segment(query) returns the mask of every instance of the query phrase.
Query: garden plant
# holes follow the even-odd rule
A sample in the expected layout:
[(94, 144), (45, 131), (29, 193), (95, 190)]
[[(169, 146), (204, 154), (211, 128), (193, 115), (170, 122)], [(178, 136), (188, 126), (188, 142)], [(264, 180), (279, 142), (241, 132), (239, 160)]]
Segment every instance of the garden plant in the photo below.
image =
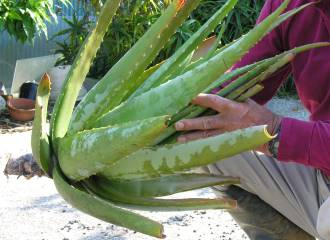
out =
[[(57, 22), (56, 8), (53, 0), (0, 0), (0, 32), (5, 31), (16, 39), (22, 43), (24, 43), (28, 41), (32, 43), (36, 35), (40, 36), (41, 32), (47, 37), (47, 24), (53, 21)], [(70, 4), (70, 1), (66, 0), (60, 0), (57, 2), (66, 5)]]
[[(110, 26), (112, 30), (107, 32), (105, 36), (89, 73), (90, 77), (98, 79), (106, 73), (136, 42), (159, 17), (170, 1), (158, 1), (122, 0), (116, 14)], [(67, 27), (61, 30), (52, 36), (57, 46), (54, 52), (62, 55), (57, 64), (72, 64), (74, 58), (79, 50), (80, 46), (87, 36), (90, 29), (97, 19), (98, 11), (101, 1), (77, 0), (71, 4), (80, 6), (72, 9), (73, 13), (73, 17), (64, 17), (63, 20), (67, 23)], [(208, 20), (227, 0), (201, 0), (198, 6), (190, 13), (188, 17), (182, 25), (178, 27), (170, 39), (159, 52), (158, 56), (154, 59), (153, 64), (156, 64), (168, 58)], [(253, 27), (265, 0), (241, 0), (236, 5), (235, 9), (228, 14), (224, 30), (221, 41), (226, 44), (244, 34)], [(223, 27), (219, 26), (214, 29), (214, 33), (219, 33)]]
[(159, 52), (192, 11), (199, 5), (200, 0), (173, 0), (159, 18), (135, 44), (104, 76), (75, 108), (75, 104), (80, 89), (111, 21), (120, 5), (121, 0), (108, 0), (104, 4), (98, 16), (98, 20), (81, 47), (77, 55), (53, 110), (49, 132), (47, 126), (47, 109), (50, 86), (50, 79), (46, 74), (39, 83), (36, 111), (32, 135), (32, 145), (33, 155), (41, 167), (53, 180), (57, 189), (64, 199), (77, 209), (102, 220), (159, 238), (164, 237), (162, 224), (130, 211), (134, 209), (160, 211), (232, 208), (236, 206), (236, 201), (225, 199), (167, 199), (162, 197), (185, 191), (216, 185), (240, 183), (237, 178), (226, 178), (208, 174), (193, 173), (192, 169), (210, 164), (237, 154), (257, 147), (272, 139), (264, 126), (257, 126), (187, 143), (175, 143), (176, 133), (173, 126), (177, 120), (213, 113), (209, 110), (190, 105), (191, 100), (203, 92), (208, 93), (220, 85), (227, 84), (216, 94), (233, 100), (244, 101), (258, 92), (263, 88), (262, 81), (278, 69), (292, 61), (296, 54), (316, 47), (329, 46), (329, 43), (317, 43), (298, 47), (273, 57), (230, 72), (228, 70), (237, 62), (264, 36), (285, 20), (312, 4), (307, 4), (297, 9), (284, 13), (290, 1), (285, 0), (277, 10), (245, 35), (224, 46), (218, 44), (222, 31), (217, 37), (207, 40), (209, 44), (203, 54), (199, 52), (204, 41), (223, 20), (234, 7), (238, 0), (229, 0), (170, 57), (159, 64), (150, 66)]

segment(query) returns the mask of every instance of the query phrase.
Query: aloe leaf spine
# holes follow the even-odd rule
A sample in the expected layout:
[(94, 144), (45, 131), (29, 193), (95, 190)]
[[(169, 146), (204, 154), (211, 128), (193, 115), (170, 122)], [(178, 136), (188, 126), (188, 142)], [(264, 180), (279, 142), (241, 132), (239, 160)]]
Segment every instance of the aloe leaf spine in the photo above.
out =
[(89, 129), (93, 127), (93, 121), (100, 116), (120, 104), (131, 93), (137, 88), (136, 80), (154, 59), (167, 41), (168, 41), (175, 31), (184, 21), (190, 13), (198, 4), (200, 0), (174, 0), (163, 14), (126, 54), (119, 60), (85, 97), (80, 103), (73, 114), (69, 129), (69, 134), (75, 133), (84, 129)]
[(77, 97), (84, 81), (89, 71), (92, 62), (103, 40), (105, 34), (111, 22), (112, 18), (115, 14), (121, 0), (107, 0), (102, 9), (94, 28), (87, 37), (79, 51), (75, 59), (63, 85), (61, 93), (56, 102), (52, 116), (51, 123), (51, 134), (55, 149), (57, 148), (56, 143), (58, 138), (64, 137), (66, 134)]
[(106, 168), (100, 174), (110, 179), (126, 180), (139, 179), (148, 179), (168, 174), (172, 174), (198, 167), (207, 165), (257, 147), (271, 140), (273, 137), (268, 134), (265, 126), (257, 126), (246, 129), (239, 130), (222, 134), (217, 136), (181, 144), (167, 145), (159, 147), (142, 149), (134, 153), (127, 157), (120, 160), (115, 164)]
[(71, 179), (76, 181), (87, 178), (92, 175), (94, 175), (101, 171), (106, 167), (114, 163), (118, 160), (134, 152), (143, 147), (150, 146), (153, 144), (155, 138), (165, 130), (168, 119), (168, 116), (163, 116), (154, 118), (146, 119), (139, 121), (135, 121), (103, 128), (85, 131), (62, 138), (59, 142), (59, 146), (58, 157), (61, 168), (66, 176)]
[(146, 117), (154, 117), (160, 114), (173, 115), (177, 113), (191, 102), (191, 100), (195, 97), (214, 81), (218, 78), (236, 62), (269, 31), (269, 29), (281, 13), (286, 7), (290, 0), (285, 0), (278, 9), (252, 30), (238, 41), (215, 56), (208, 61), (198, 66), (194, 69), (145, 93), (135, 98), (131, 101), (125, 102), (112, 111), (104, 115), (95, 122), (95, 126), (100, 127), (115, 123), (142, 119)]
[(143, 85), (136, 90), (136, 92), (131, 95), (130, 99), (131, 99), (149, 90), (153, 87), (157, 86), (165, 82), (166, 78), (173, 71), (178, 68), (182, 68), (181, 63), (189, 54), (195, 50), (198, 46), (216, 27), (227, 15), (234, 7), (237, 4), (238, 0), (230, 0), (225, 3), (223, 7), (218, 10), (205, 24), (176, 51), (174, 55), (167, 60), (160, 68), (145, 81)]

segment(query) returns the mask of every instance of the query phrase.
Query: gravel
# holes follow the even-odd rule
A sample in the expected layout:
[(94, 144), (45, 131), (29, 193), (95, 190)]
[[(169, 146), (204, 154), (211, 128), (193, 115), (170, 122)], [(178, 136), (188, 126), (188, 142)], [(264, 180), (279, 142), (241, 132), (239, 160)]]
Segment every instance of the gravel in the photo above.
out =
[[(128, 239), (145, 240), (153, 238), (119, 227), (104, 222), (77, 211), (67, 204), (58, 194), (51, 180), (46, 178), (35, 178), (28, 180), (23, 178), (7, 177), (1, 174), (0, 177), (0, 187), (1, 191), (0, 204), (0, 240), (57, 240), (72, 240), (76, 239), (87, 240), (99, 240), (103, 239), (122, 240)], [(165, 233), (168, 239), (173, 239), (192, 240), (196, 239), (221, 240), (228, 240), (233, 239), (238, 240), (249, 239), (226, 211), (218, 210), (210, 210), (208, 211), (199, 211), (179, 212), (161, 213), (157, 212), (149, 213), (144, 212), (143, 214), (163, 223), (165, 228)], [(4, 169), (7, 160), (11, 157), (18, 157), (31, 151), (29, 144), (31, 131), (19, 133), (15, 132), (0, 135), (0, 169)], [(275, 99), (269, 105), (275, 112), (279, 112), (283, 115), (304, 119), (308, 116), (306, 112), (297, 100), (289, 99)], [(210, 189), (203, 189), (201, 190), (188, 192), (177, 195), (176, 197), (215, 197)]]

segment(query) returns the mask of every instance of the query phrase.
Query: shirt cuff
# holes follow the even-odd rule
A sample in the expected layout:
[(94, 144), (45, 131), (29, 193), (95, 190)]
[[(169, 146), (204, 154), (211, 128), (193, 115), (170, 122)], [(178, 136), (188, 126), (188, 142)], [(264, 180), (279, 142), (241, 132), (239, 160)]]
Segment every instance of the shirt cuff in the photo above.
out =
[(279, 147), (278, 160), (285, 162), (295, 162), (303, 164), (308, 165), (310, 157), (310, 146), (314, 127), (314, 123), (290, 118), (283, 118), (281, 123), (281, 127)]

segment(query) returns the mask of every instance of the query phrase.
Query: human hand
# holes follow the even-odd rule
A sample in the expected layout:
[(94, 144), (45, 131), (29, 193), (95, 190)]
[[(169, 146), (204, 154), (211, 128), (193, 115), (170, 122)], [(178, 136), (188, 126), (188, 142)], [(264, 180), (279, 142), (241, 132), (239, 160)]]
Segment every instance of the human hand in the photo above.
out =
[[(178, 138), (178, 142), (185, 142), (203, 138), (205, 138), (227, 132), (259, 125), (267, 125), (268, 132), (273, 135), (281, 122), (281, 117), (273, 113), (265, 107), (258, 104), (250, 99), (243, 103), (240, 103), (229, 100), (213, 94), (201, 94), (193, 100), (192, 103), (203, 107), (212, 109), (218, 112), (218, 114), (212, 116), (208, 116), (192, 119), (187, 119), (179, 121), (175, 125), (177, 131), (194, 131), (189, 133), (184, 134)], [(268, 150), (268, 144), (260, 147), (258, 150), (267, 154), (271, 155)]]

